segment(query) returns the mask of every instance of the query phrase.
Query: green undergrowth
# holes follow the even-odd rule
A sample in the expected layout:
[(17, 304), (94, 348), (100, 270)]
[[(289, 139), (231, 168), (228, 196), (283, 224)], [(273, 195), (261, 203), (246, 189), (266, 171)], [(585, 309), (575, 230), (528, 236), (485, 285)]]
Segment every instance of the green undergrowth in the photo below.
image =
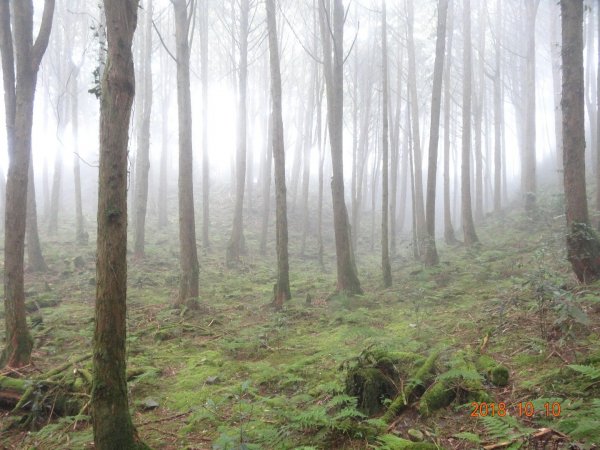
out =
[[(460, 441), (466, 449), (507, 439), (522, 449), (533, 431), (545, 426), (565, 434), (585, 448), (599, 442), (600, 409), (600, 351), (599, 322), (600, 285), (578, 286), (565, 261), (563, 220), (552, 205), (541, 205), (535, 222), (517, 213), (488, 218), (478, 229), (482, 246), (472, 249), (440, 245), (440, 266), (428, 269), (411, 259), (411, 251), (403, 241), (393, 262), (394, 287), (382, 289), (378, 255), (369, 251), (367, 242), (358, 248), (357, 259), (364, 296), (331, 295), (335, 286), (334, 249), (327, 247), (323, 268), (316, 258), (316, 243), (310, 241), (304, 256), (292, 245), (290, 267), (293, 298), (277, 313), (269, 307), (276, 273), (272, 243), (267, 257), (258, 256), (256, 235), (247, 235), (248, 253), (234, 270), (223, 265), (225, 237), (217, 236), (210, 251), (201, 252), (200, 295), (196, 308), (172, 309), (178, 283), (175, 224), (170, 231), (149, 230), (147, 258), (129, 263), (127, 367), (139, 369), (140, 374), (129, 381), (132, 415), (142, 438), (153, 448), (275, 449), (300, 448), (448, 448)], [(83, 248), (65, 244), (66, 238), (51, 240), (45, 247), (51, 271), (44, 275), (27, 274), (28, 299), (39, 304), (29, 314), (35, 344), (34, 363), (42, 372), (90, 351), (94, 325), (95, 266), (92, 243)], [(433, 348), (443, 348), (431, 386), (438, 386), (423, 404), (408, 402), (392, 429), (380, 419), (394, 399), (382, 399), (379, 412), (366, 411), (346, 389), (344, 364), (375, 348), (383, 348), (393, 353), (417, 355), (415, 361), (424, 361)], [(14, 429), (2, 431), (1, 438), (28, 448), (53, 449), (79, 449), (91, 445), (91, 429), (87, 409), (78, 417), (50, 418), (46, 426), (27, 433)], [(469, 401), (505, 404), (509, 414), (472, 417)], [(498, 366), (507, 369), (508, 385), (502, 380), (494, 385), (490, 378)], [(532, 402), (535, 411), (532, 417), (518, 416), (518, 404)], [(560, 416), (545, 415), (545, 404), (561, 404)], [(159, 407), (146, 408), (147, 398), (157, 402)], [(82, 256), (84, 265), (74, 266), (76, 256)], [(423, 440), (419, 445), (409, 443), (416, 436)], [(401, 393), (404, 386), (394, 385), (389, 388)], [(56, 299), (54, 306), (42, 304)], [(4, 416), (2, 427), (11, 421)]]

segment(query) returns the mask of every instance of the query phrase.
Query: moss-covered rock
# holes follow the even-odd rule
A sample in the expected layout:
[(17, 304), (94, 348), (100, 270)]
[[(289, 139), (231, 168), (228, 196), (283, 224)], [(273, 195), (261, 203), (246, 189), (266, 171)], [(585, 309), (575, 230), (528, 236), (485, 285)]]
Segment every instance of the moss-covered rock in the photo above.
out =
[(496, 362), (493, 358), (488, 355), (481, 355), (476, 362), (477, 369), (484, 374), (489, 381), (496, 386), (502, 387), (508, 385), (509, 379), (509, 372), (508, 368)]

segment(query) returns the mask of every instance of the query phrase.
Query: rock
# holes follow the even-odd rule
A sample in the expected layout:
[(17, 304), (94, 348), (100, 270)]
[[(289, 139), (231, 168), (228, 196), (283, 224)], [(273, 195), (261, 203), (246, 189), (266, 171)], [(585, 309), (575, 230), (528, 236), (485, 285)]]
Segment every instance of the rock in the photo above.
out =
[(421, 442), (425, 439), (424, 435), (420, 430), (416, 429), (409, 429), (407, 432), (409, 439), (414, 442)]
[(208, 385), (212, 385), (217, 384), (221, 381), (220, 380), (218, 376), (209, 376), (208, 378), (207, 376), (206, 383)]
[(150, 397), (146, 397), (143, 401), (140, 406), (142, 407), (140, 408), (146, 411), (152, 410), (157, 408), (160, 406), (158, 402), (154, 399)]

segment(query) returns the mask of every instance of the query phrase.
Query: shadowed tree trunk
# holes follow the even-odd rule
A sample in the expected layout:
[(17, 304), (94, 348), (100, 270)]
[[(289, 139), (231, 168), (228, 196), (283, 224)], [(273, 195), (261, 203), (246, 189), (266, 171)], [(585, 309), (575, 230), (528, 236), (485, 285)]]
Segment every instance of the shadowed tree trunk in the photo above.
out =
[(192, 123), (190, 84), (190, 64), (189, 27), (192, 14), (188, 12), (186, 0), (172, 0), (175, 12), (176, 37), (177, 79), (177, 94), (179, 129), (179, 228), (180, 250), (180, 283), (177, 304), (181, 305), (190, 299), (198, 298), (199, 282), (199, 268), (196, 243), (193, 185)]
[(13, 20), (11, 29), (11, 10), (8, 0), (0, 0), (0, 51), (2, 55), (2, 66), (5, 103), (9, 164), (6, 188), (5, 219), (4, 268), (5, 334), (6, 345), (0, 357), (0, 366), (19, 367), (29, 364), (33, 342), (27, 328), (24, 304), (24, 254), (27, 207), (28, 179), (31, 155), (31, 139), (35, 90), (39, 66), (48, 44), (54, 10), (54, 0), (46, 0), (40, 30), (34, 44), (33, 39), (33, 1), (25, 0), (12, 3)]
[(430, 133), (428, 175), (427, 184), (426, 220), (427, 230), (427, 239), (425, 243), (424, 260), (425, 264), (430, 266), (438, 264), (439, 260), (435, 242), (435, 208), (437, 173), (437, 164), (438, 154), (442, 80), (444, 67), (446, 31), (446, 19), (448, 7), (448, 0), (440, 0), (438, 4), (437, 38), (436, 41), (436, 53), (434, 65), (434, 73), (432, 99)]
[[(360, 295), (362, 291), (358, 277), (352, 248), (349, 222), (344, 193), (343, 158), (343, 66), (344, 62), (343, 45), (344, 10), (342, 0), (333, 0), (333, 17), (331, 21), (329, 11), (331, 7), (330, 2), (323, 0), (320, 4), (320, 26), (323, 45), (323, 54), (326, 85), (330, 143), (333, 175), (331, 184), (333, 205), (334, 229), (336, 246), (337, 268), (337, 291)], [(327, 25), (332, 23), (332, 31)]]
[(277, 272), (277, 282), (274, 288), (274, 306), (280, 310), (284, 301), (291, 298), (289, 279), (288, 244), (287, 210), (286, 199), (285, 164), (284, 138), (283, 129), (281, 80), (279, 56), (277, 33), (275, 0), (266, 0), (267, 21), (270, 59), (272, 111), (272, 126), (273, 154), (275, 170), (276, 220)]
[(123, 449), (128, 450), (149, 448), (139, 441), (129, 413), (126, 377), (126, 348), (127, 246), (127, 155), (129, 124), (135, 84), (131, 46), (137, 19), (138, 0), (104, 0), (108, 41), (108, 56), (106, 69), (103, 77), (100, 113), (100, 158), (98, 204), (98, 216), (95, 325), (93, 357), (92, 418), (95, 448), (99, 450)]
[(27, 249), (27, 270), (34, 272), (44, 272), (48, 269), (42, 252), (38, 229), (37, 211), (35, 187), (35, 179), (33, 169), (33, 165), (30, 160), (28, 172), (27, 201), (26, 237)]
[(452, 46), (454, 31), (454, 15), (453, 0), (449, 0), (448, 20), (448, 37), (446, 57), (446, 67), (444, 73), (444, 172), (443, 176), (444, 198), (444, 239), (447, 245), (452, 245), (456, 243), (455, 231), (452, 222), (450, 191), (450, 134), (451, 120), (450, 116), (452, 104), (451, 91), (451, 74), (452, 52)]
[(471, 156), (471, 83), (472, 78), (471, 49), (471, 25), (470, 0), (464, 0), (463, 11), (464, 40), (463, 57), (463, 105), (462, 128), (462, 156), (461, 179), (462, 222), (465, 245), (470, 246), (478, 243), (478, 239), (476, 233), (473, 221), (471, 202), (471, 172), (470, 168)]
[(236, 176), (236, 190), (235, 205), (232, 232), (226, 251), (226, 264), (230, 266), (239, 261), (240, 255), (245, 252), (245, 246), (243, 232), (243, 214), (244, 196), (246, 175), (247, 131), (247, 104), (248, 46), (249, 22), (249, 0), (241, 0), (240, 15), (239, 53), (240, 57), (239, 64), (238, 89), (239, 103), (238, 112)]
[(600, 242), (589, 225), (585, 175), (585, 129), (584, 98), (583, 57), (583, 0), (561, 0), (562, 34), (562, 95), (563, 153), (566, 220), (569, 231), (567, 238), (567, 255), (576, 276), (581, 282), (590, 282), (600, 278)]
[(381, 240), (382, 250), (382, 269), (384, 286), (389, 288), (392, 284), (391, 267), (389, 253), (389, 239), (388, 235), (389, 229), (389, 202), (388, 159), (388, 132), (389, 128), (388, 105), (388, 71), (387, 32), (386, 5), (385, 0), (382, 0), (382, 72), (383, 86), (382, 98), (383, 102), (382, 109), (382, 183), (382, 236)]
[(150, 166), (149, 154), (150, 148), (150, 125), (153, 93), (152, 88), (152, 73), (151, 68), (152, 46), (152, 23), (153, 5), (152, 0), (147, 0), (144, 12), (146, 20), (144, 26), (143, 47), (142, 52), (141, 82), (137, 93), (141, 98), (139, 103), (141, 107), (140, 114), (141, 122), (138, 129), (137, 144), (135, 191), (135, 211), (134, 258), (143, 258), (145, 253), (145, 231), (148, 196), (148, 177)]

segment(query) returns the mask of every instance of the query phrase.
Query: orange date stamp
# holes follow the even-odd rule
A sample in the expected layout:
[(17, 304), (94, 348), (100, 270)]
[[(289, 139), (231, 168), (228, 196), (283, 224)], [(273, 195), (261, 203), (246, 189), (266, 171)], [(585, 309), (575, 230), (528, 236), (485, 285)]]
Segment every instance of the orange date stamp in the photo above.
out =
[(561, 413), (561, 406), (559, 402), (546, 402), (541, 410), (537, 410), (532, 402), (519, 402), (513, 405), (508, 405), (504, 402), (495, 403), (477, 402), (471, 402), (471, 410), (470, 417), (498, 416), (503, 417), (507, 415), (515, 415), (519, 417), (532, 417), (537, 412), (541, 415), (547, 417), (560, 417)]

